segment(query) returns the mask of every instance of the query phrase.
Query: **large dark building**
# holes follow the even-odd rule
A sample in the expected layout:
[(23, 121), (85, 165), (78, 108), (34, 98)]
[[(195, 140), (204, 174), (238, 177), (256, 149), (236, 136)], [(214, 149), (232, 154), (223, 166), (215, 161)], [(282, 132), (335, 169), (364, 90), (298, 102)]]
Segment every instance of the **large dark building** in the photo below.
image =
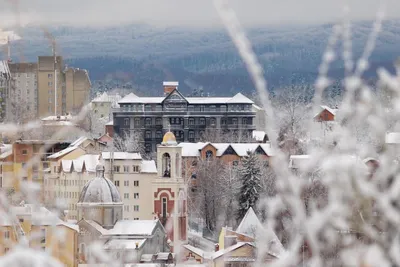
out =
[(161, 143), (164, 133), (170, 129), (175, 135), (178, 142), (199, 142), (203, 134), (208, 130), (215, 129), (222, 133), (232, 133), (232, 134), (252, 136), (252, 132), (256, 129), (255, 122), (256, 113), (253, 101), (239, 93), (232, 97), (184, 97), (178, 90), (178, 82), (164, 82), (164, 97), (139, 97), (132, 93), (121, 99), (118, 103), (120, 107), (113, 112), (114, 133), (124, 138), (128, 138), (134, 134), (142, 134), (145, 149), (148, 153), (156, 151), (156, 145)]

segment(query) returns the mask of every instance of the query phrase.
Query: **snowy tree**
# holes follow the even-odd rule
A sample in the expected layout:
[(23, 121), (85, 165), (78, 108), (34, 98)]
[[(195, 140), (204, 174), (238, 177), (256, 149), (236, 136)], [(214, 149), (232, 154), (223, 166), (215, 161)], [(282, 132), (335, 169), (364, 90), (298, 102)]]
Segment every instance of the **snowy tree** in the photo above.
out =
[(257, 212), (257, 206), (260, 196), (262, 190), (261, 183), (261, 173), (260, 164), (258, 159), (255, 153), (248, 152), (248, 155), (243, 159), (241, 167), (239, 171), (239, 178), (241, 183), (240, 188), (238, 195), (238, 202), (237, 221), (241, 220), (251, 206)]
[(125, 135), (124, 139), (120, 136), (114, 133), (112, 146), (107, 149), (111, 151), (133, 152), (139, 152), (143, 154), (144, 156), (145, 152), (142, 141), (142, 136), (141, 132), (137, 131), (139, 132), (133, 132), (129, 135)]

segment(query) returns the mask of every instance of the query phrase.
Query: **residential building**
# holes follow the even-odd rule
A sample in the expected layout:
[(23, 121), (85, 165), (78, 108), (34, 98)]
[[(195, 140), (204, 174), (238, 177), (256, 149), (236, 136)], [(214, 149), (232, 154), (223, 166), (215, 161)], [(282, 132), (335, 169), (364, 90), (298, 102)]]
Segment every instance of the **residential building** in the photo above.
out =
[(8, 211), (1, 211), (0, 230), (0, 256), (10, 253), (14, 246), (23, 243), (26, 239), (30, 248), (35, 250), (39, 253), (46, 252), (65, 266), (70, 267), (78, 267), (77, 257), (78, 253), (78, 238), (79, 228), (58, 218), (55, 214), (43, 207), (26, 204), (21, 206), (16, 206), (10, 207)]
[(19, 191), (21, 181), (37, 182), (42, 187), (45, 170), (49, 168), (49, 163), (48, 156), (49, 156), (69, 146), (70, 143), (48, 140), (47, 141), (41, 140), (17, 140), (1, 152), (0, 159), (0, 171), (1, 189), (7, 192), (8, 196), (12, 197), (16, 191)]
[(337, 112), (338, 112), (338, 108), (331, 108), (327, 106), (323, 105), (324, 106), (319, 106), (321, 107), (321, 111), (317, 114), (314, 116), (314, 120), (318, 122), (322, 122), (335, 121)]
[(63, 79), (62, 98), (62, 106), (61, 113), (57, 113), (60, 115), (71, 114), (78, 114), (85, 105), (89, 103), (90, 99), (89, 100), (90, 95), (91, 83), (88, 72), (87, 70), (78, 68), (66, 67), (63, 72)]
[(49, 157), (51, 161), (51, 168), (46, 175), (45, 186), (46, 197), (49, 203), (56, 198), (63, 200), (70, 219), (77, 220), (78, 216), (77, 204), (82, 190), (87, 183), (95, 177), (95, 170), (96, 166), (100, 161), (104, 162), (106, 175), (114, 184), (122, 197), (124, 216), (122, 219), (132, 220), (136, 219), (147, 220), (154, 219), (152, 201), (152, 195), (148, 192), (157, 174), (156, 166), (154, 161), (143, 160), (139, 153), (117, 152), (103, 152), (95, 154), (87, 154), (82, 147), (70, 147)]
[(11, 114), (8, 110), (10, 109), (13, 103), (10, 98), (9, 96), (11, 92), (12, 84), (12, 79), (9, 67), (7, 61), (0, 61), (0, 122), (3, 122), (8, 118), (6, 117), (11, 115)]
[(12, 87), (8, 96), (8, 100), (10, 101), (11, 105), (9, 106), (9, 110), (10, 114), (9, 119), (12, 121), (20, 121), (25, 123), (29, 120), (35, 119), (36, 117), (38, 107), (38, 103), (37, 99), (38, 95), (37, 72), (37, 63), (7, 63), (12, 77)]
[(156, 150), (156, 145), (161, 143), (164, 133), (170, 130), (176, 137), (178, 142), (198, 142), (209, 132), (213, 132), (223, 134), (231, 134), (235, 137), (242, 136), (247, 136), (251, 141), (252, 131), (256, 129), (255, 120), (256, 113), (253, 109), (254, 102), (240, 93), (232, 97), (184, 97), (178, 90), (178, 82), (164, 82), (164, 97), (139, 97), (132, 93), (121, 99), (118, 103), (120, 108), (114, 110), (113, 115), (114, 134), (119, 135), (124, 138), (128, 138), (133, 135), (141, 134), (146, 153), (154, 153)]
[(118, 101), (120, 101), (122, 97), (117, 93), (118, 94), (107, 94), (107, 92), (102, 92), (104, 93), (98, 93), (96, 97), (91, 102), (91, 108), (93, 113), (99, 118), (105, 118), (108, 120), (106, 121), (112, 120), (112, 109), (117, 108), (119, 108)]

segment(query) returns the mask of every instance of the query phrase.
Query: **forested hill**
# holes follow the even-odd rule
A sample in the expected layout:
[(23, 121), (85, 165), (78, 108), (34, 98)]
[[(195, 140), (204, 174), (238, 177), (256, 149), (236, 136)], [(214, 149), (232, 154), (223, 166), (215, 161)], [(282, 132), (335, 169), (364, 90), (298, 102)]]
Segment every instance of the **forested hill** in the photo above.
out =
[[(152, 95), (159, 94), (162, 80), (179, 80), (181, 84), (180, 88), (186, 93), (194, 88), (203, 87), (205, 91), (217, 95), (226, 95), (238, 91), (249, 92), (253, 90), (253, 86), (246, 72), (239, 56), (227, 34), (222, 30), (198, 30), (178, 28), (154, 28), (143, 25), (129, 25), (125, 26), (96, 29), (90, 28), (57, 27), (48, 29), (56, 38), (61, 53), (69, 65), (88, 69), (93, 81), (101, 81), (110, 87), (128, 85)], [(320, 25), (318, 26), (284, 27), (249, 29), (248, 34), (263, 66), (270, 88), (275, 88), (292, 83), (311, 83), (315, 80), (323, 52), (332, 29), (332, 25)], [(371, 68), (367, 74), (368, 78), (373, 78), (377, 66), (383, 66), (393, 70), (392, 63), (400, 53), (399, 43), (400, 39), (400, 21), (387, 21), (383, 27), (383, 31), (379, 36), (376, 48), (370, 60)], [(50, 54), (49, 44), (40, 28), (28, 27), (24, 29), (22, 43), (16, 43), (15, 46), (22, 45), (25, 58), (33, 60), (38, 54)], [(352, 26), (353, 50), (355, 57), (359, 57), (372, 26), (372, 22), (362, 22)], [(332, 66), (331, 74), (339, 79), (343, 72), (343, 61), (339, 58)], [(18, 59), (18, 49), (13, 49), (13, 57)]]

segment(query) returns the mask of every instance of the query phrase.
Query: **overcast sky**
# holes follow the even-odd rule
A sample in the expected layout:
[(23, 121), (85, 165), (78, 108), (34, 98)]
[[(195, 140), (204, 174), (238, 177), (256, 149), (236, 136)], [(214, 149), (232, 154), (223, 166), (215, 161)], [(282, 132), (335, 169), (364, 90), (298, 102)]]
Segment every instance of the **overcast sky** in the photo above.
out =
[[(49, 23), (85, 26), (102, 26), (136, 22), (165, 26), (173, 26), (220, 27), (221, 25), (211, 0), (67, 0), (20, 0), (21, 23)], [(242, 23), (248, 26), (278, 24), (320, 23), (331, 22), (340, 19), (344, 1), (348, 3), (350, 8), (350, 15), (352, 19), (373, 19), (382, 0), (245, 0), (230, 0)], [(7, 0), (0, 0), (3, 4), (0, 12), (2, 24), (7, 26), (15, 22), (15, 13)], [(400, 17), (400, 0), (386, 0), (387, 17)]]

